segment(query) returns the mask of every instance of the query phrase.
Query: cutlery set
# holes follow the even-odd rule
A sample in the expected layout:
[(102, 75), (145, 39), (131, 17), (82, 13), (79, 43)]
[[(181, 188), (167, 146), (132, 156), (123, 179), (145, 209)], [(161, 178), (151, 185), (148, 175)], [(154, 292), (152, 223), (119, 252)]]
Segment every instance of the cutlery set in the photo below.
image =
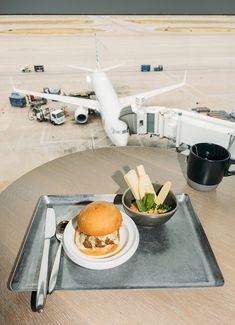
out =
[[(46, 211), (45, 225), (44, 240), (44, 244), (42, 257), (39, 275), (36, 296), (36, 300), (35, 307), (36, 311), (41, 312), (43, 311), (45, 305), (47, 293), (52, 293), (55, 287), (60, 263), (62, 244), (63, 232), (68, 222), (67, 220), (61, 221), (56, 227), (56, 218), (54, 208), (48, 207)], [(55, 236), (60, 242), (52, 269), (50, 277), (49, 284), (48, 283), (48, 268), (49, 260), (50, 242), (51, 238)]]
[(60, 243), (58, 248), (54, 262), (52, 269), (48, 287), (48, 293), (52, 293), (55, 287), (57, 279), (59, 268), (61, 256), (62, 244), (63, 235), (66, 225), (67, 227), (68, 221), (69, 220), (63, 220), (57, 225), (56, 230), (56, 237)]

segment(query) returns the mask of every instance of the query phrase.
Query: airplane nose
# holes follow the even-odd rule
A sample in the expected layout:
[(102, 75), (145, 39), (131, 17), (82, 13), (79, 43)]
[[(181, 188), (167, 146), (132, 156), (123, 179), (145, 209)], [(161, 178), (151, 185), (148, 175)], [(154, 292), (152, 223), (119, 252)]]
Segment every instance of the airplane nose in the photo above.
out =
[(115, 145), (118, 146), (126, 146), (128, 142), (128, 134), (124, 135), (123, 133), (123, 135), (117, 138), (115, 142)]

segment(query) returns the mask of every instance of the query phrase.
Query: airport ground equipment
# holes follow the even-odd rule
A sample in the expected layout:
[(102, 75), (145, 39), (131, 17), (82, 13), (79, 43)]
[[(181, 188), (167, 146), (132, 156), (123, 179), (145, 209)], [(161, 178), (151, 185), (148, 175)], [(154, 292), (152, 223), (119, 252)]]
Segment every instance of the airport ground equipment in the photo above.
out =
[(61, 93), (61, 89), (59, 88), (52, 88), (44, 87), (43, 90), (44, 93), (56, 95), (60, 95)]
[[(52, 88), (44, 87), (43, 90), (44, 93), (56, 95), (61, 95), (61, 89), (59, 88)], [(53, 100), (51, 101), (55, 101), (57, 100)]]
[(161, 138), (166, 138), (172, 141), (176, 149), (180, 151), (184, 145), (191, 146), (197, 143), (204, 142), (211, 142), (223, 146), (228, 149), (233, 159), (235, 159), (235, 123), (228, 120), (223, 120), (195, 112), (186, 111), (176, 108), (169, 108), (157, 106), (145, 107), (137, 108), (129, 106), (121, 111), (120, 120), (124, 121), (128, 126), (130, 134), (146, 134), (159, 136)]
[[(33, 68), (35, 72), (44, 72), (44, 65), (34, 65)], [(21, 71), (25, 73), (26, 72), (31, 72), (32, 70), (31, 66), (28, 64), (24, 65), (21, 69)]]
[(37, 72), (44, 72), (44, 65), (34, 65), (34, 71)]
[(211, 111), (207, 113), (207, 115), (212, 117), (220, 119), (229, 121), (234, 122), (235, 122), (235, 115), (234, 117), (233, 113), (227, 113), (226, 111), (222, 110), (211, 110)]
[(163, 71), (163, 65), (159, 65), (155, 67), (152, 69), (155, 71)]
[(66, 121), (65, 114), (63, 109), (55, 109), (47, 107), (46, 108), (36, 107), (36, 106), (33, 108), (31, 108), (31, 113), (33, 114), (29, 115), (30, 120), (31, 119), (33, 119), (32, 116), (34, 115), (38, 121), (42, 122), (44, 121), (48, 121), (55, 125), (59, 125), (65, 123)]
[(207, 107), (197, 107), (190, 109), (194, 112), (201, 113), (206, 113), (210, 112), (210, 109)]
[(31, 72), (31, 68), (29, 64), (24, 65), (21, 69), (21, 73), (22, 72), (26, 73)]
[(80, 98), (93, 99), (94, 99), (95, 93), (94, 91), (78, 91), (80, 92), (75, 91), (74, 92), (70, 92), (68, 95), (68, 96)]
[(149, 64), (142, 64), (141, 67), (141, 72), (147, 72), (151, 71), (151, 65)]
[(26, 101), (26, 97), (21, 95), (20, 94), (16, 92), (12, 92), (10, 96), (9, 95), (9, 99), (11, 106), (20, 107), (25, 107), (27, 103)]
[(235, 108), (233, 108), (231, 113), (230, 114), (231, 117), (235, 119)]
[(235, 115), (233, 111), (230, 113), (227, 112), (223, 110), (212, 110), (207, 107), (194, 107), (196, 108), (192, 108), (193, 113), (194, 112), (201, 113), (206, 113), (206, 115), (212, 117), (216, 118), (233, 122), (235, 122)]
[(31, 105), (39, 105), (37, 106), (46, 105), (47, 103), (47, 99), (39, 97), (38, 97), (31, 95), (27, 95), (28, 103)]

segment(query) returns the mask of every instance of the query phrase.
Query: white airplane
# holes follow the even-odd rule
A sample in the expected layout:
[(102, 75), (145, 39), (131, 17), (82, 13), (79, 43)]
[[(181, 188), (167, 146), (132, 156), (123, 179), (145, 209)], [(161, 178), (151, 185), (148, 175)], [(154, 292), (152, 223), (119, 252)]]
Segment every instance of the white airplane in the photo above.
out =
[(114, 66), (103, 69), (101, 69), (98, 58), (97, 60), (97, 69), (91, 69), (83, 67), (73, 66), (71, 67), (86, 71), (93, 72), (92, 80), (94, 89), (96, 96), (96, 100), (80, 98), (36, 92), (29, 90), (14, 89), (14, 91), (20, 93), (62, 102), (72, 104), (77, 106), (74, 115), (76, 122), (80, 124), (86, 123), (88, 119), (88, 110), (91, 109), (100, 113), (104, 129), (107, 135), (113, 144), (117, 146), (127, 146), (129, 133), (127, 124), (119, 119), (121, 111), (124, 107), (130, 106), (133, 108), (140, 107), (146, 99), (159, 95), (184, 86), (186, 81), (186, 72), (183, 81), (177, 84), (146, 92), (140, 93), (139, 94), (125, 97), (118, 97), (110, 81), (104, 72), (118, 67), (119, 66)]

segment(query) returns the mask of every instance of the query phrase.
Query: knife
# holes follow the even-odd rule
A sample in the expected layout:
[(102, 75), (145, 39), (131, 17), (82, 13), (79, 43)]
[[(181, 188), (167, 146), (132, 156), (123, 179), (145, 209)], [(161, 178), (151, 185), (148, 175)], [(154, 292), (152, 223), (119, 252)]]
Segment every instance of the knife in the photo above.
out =
[(37, 290), (36, 299), (36, 311), (40, 312), (43, 311), (45, 304), (47, 294), (48, 280), (48, 265), (49, 259), (50, 239), (55, 235), (56, 227), (56, 223), (55, 212), (53, 208), (47, 208), (45, 221), (45, 225), (44, 244), (40, 270), (39, 275)]

